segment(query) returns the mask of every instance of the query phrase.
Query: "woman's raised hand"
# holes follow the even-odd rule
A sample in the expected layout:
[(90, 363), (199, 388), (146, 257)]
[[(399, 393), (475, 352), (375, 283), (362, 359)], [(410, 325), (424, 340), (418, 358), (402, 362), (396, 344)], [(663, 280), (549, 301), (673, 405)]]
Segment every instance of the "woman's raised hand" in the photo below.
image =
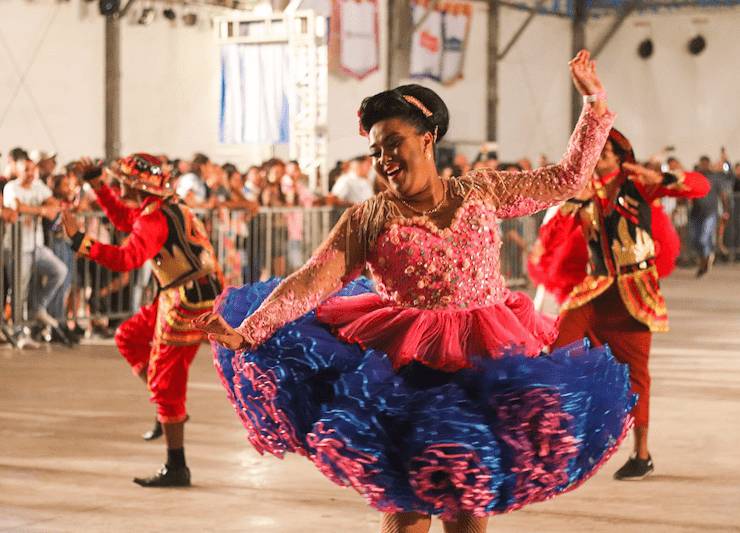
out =
[(245, 342), (244, 337), (228, 324), (222, 316), (217, 313), (211, 312), (201, 315), (192, 321), (194, 327), (207, 333), (209, 340), (216, 342), (228, 349), (235, 350), (242, 348)]
[(574, 85), (581, 95), (596, 95), (604, 92), (604, 88), (596, 72), (596, 65), (595, 60), (591, 60), (590, 51), (583, 49), (569, 63), (569, 68)]

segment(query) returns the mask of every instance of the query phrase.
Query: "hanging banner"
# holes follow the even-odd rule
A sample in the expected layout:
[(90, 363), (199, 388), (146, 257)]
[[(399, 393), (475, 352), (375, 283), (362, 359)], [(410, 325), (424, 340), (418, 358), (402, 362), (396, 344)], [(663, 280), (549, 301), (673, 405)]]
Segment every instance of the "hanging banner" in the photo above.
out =
[(335, 70), (357, 79), (361, 80), (379, 69), (379, 29), (377, 0), (334, 0), (331, 20), (329, 45), (330, 49), (330, 66)]
[(428, 0), (416, 0), (411, 6), (413, 22), (415, 30), (412, 37), (410, 56), (410, 76), (414, 78), (429, 78), (440, 82), (442, 69), (442, 12), (431, 7)]
[(472, 13), (472, 5), (465, 3), (446, 4), (443, 14), (442, 32), (443, 36), (443, 45), (441, 63), (441, 83), (446, 84), (454, 83), (463, 77), (464, 60)]
[(438, 2), (433, 8), (429, 0), (416, 0), (412, 5), (412, 14), (415, 30), (412, 38), (410, 64), (410, 77), (427, 78), (446, 84), (451, 84), (462, 78), (465, 52), (468, 38), (472, 11), (471, 4), (463, 2)]

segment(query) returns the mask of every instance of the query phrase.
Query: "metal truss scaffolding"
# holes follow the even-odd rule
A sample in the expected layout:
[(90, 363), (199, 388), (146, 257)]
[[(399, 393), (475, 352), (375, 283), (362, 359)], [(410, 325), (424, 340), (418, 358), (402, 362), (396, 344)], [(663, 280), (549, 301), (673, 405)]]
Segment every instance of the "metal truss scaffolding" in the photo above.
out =
[(289, 70), (292, 79), (288, 89), (289, 115), (289, 158), (298, 160), (303, 170), (309, 177), (312, 187), (325, 188), (328, 170), (327, 161), (328, 51), (326, 33), (326, 19), (315, 15), (313, 11), (295, 11), (263, 16), (244, 14), (235, 14), (215, 19), (219, 46), (227, 44), (254, 44), (287, 43), (289, 51)]

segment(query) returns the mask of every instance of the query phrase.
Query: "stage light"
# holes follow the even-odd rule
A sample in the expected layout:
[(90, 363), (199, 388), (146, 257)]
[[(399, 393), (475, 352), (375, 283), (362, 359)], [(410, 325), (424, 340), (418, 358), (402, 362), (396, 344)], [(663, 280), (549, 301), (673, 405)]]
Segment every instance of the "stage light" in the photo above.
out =
[(153, 8), (149, 7), (143, 9), (137, 21), (141, 25), (149, 25), (153, 21), (155, 16), (155, 12)]
[(703, 52), (706, 47), (706, 40), (700, 33), (690, 40), (688, 44), (688, 48), (689, 52), (693, 55), (698, 55)]
[(197, 24), (198, 19), (197, 14), (193, 12), (190, 12), (183, 15), (183, 21), (186, 26), (193, 26)]
[(167, 8), (163, 10), (163, 16), (168, 20), (172, 21), (176, 20), (177, 16), (175, 12), (172, 8)]
[(99, 0), (99, 8), (100, 14), (106, 16), (110, 16), (116, 14), (120, 9), (120, 0)]
[(644, 39), (638, 46), (638, 50), (637, 50), (639, 57), (643, 59), (647, 59), (651, 57), (654, 50), (654, 46), (652, 40), (649, 38)]

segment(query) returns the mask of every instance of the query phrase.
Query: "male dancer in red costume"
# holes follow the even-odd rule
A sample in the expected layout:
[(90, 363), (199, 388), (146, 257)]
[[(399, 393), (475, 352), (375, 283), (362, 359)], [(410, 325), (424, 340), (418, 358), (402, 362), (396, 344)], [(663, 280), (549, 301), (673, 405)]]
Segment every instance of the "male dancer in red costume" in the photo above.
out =
[(101, 180), (102, 169), (88, 164), (84, 176), (95, 191), (100, 205), (116, 228), (130, 234), (122, 246), (109, 245), (98, 242), (81, 232), (74, 214), (66, 212), (63, 219), (65, 229), (76, 252), (114, 271), (124, 272), (136, 269), (149, 259), (160, 289), (154, 303), (144, 307), (118, 328), (115, 339), (117, 346), (136, 374), (147, 382), (151, 395), (151, 401), (157, 405), (157, 416), (163, 427), (167, 449), (167, 463), (152, 477), (133, 479), (137, 484), (147, 487), (190, 486), (190, 471), (186, 465), (184, 451), (184, 425), (187, 415), (185, 406), (188, 371), (203, 338), (203, 333), (191, 327), (191, 320), (211, 308), (216, 297), (222, 289), (220, 269), (203, 225), (187, 207), (175, 200), (159, 160), (149, 154), (135, 154), (118, 161), (118, 178), (129, 192), (133, 192), (139, 202), (139, 208), (127, 207)]
[(560, 333), (553, 347), (561, 347), (587, 336), (595, 345), (609, 344), (616, 358), (629, 365), (632, 388), (640, 396), (633, 412), (635, 427), (634, 455), (615, 474), (615, 479), (626, 480), (642, 479), (655, 469), (648, 448), (648, 432), (650, 379), (648, 364), (652, 333), (668, 331), (667, 309), (660, 290), (655, 259), (656, 254), (652, 231), (651, 201), (664, 196), (694, 198), (704, 196), (708, 190), (707, 180), (699, 173), (661, 173), (636, 164), (632, 148), (628, 140), (617, 130), (612, 130), (596, 168), (596, 174), (583, 192), (563, 205), (552, 222), (567, 227), (575, 220), (581, 224), (588, 246), (588, 264), (586, 276), (573, 289), (563, 303)]

